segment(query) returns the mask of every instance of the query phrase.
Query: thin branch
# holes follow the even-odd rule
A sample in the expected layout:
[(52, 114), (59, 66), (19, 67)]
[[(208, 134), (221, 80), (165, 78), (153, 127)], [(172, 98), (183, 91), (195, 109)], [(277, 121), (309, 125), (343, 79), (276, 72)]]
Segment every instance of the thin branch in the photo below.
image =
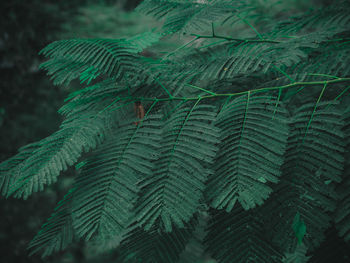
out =
[(214, 35), (205, 35), (191, 34), (189, 35), (194, 36), (199, 39), (199, 38), (214, 39), (224, 39), (228, 41), (246, 42), (246, 43), (251, 42), (260, 43), (258, 42), (269, 43), (282, 43), (281, 41), (266, 39), (244, 39), (234, 38), (226, 36)]
[[(267, 91), (272, 90), (290, 88), (300, 86), (326, 85), (336, 83), (346, 82), (350, 82), (350, 78), (340, 78), (336, 79), (323, 81), (299, 82), (296, 82), (284, 85), (283, 86), (269, 87), (245, 91), (234, 93), (228, 93), (222, 94), (216, 93), (213, 95), (201, 96), (201, 99), (211, 99), (221, 97), (230, 97), (242, 95), (250, 93), (254, 93)], [(146, 101), (155, 101), (156, 100), (160, 102), (162, 101), (181, 100), (198, 100), (198, 97), (172, 97), (174, 96), (167, 98), (157, 98), (135, 97), (131, 97), (127, 96), (129, 97), (120, 97), (121, 100)]]
[(197, 88), (195, 89), (201, 90), (207, 93), (212, 95), (216, 95), (216, 93), (210, 91), (203, 88), (200, 88), (200, 87), (189, 84), (186, 84), (189, 86), (193, 88)]

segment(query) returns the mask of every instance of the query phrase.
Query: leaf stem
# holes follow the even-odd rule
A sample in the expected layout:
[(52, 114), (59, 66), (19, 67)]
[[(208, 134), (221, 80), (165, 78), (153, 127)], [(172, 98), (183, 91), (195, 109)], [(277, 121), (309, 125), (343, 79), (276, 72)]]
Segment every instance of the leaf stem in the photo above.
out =
[(216, 38), (219, 39), (223, 39), (229, 41), (246, 42), (255, 42), (272, 43), (281, 43), (281, 41), (266, 39), (246, 39), (234, 38), (226, 36), (214, 35), (205, 35), (191, 34), (191, 36), (195, 36), (198, 39), (203, 38), (212, 39)]
[[(282, 86), (270, 87), (256, 89), (245, 91), (233, 93), (217, 93), (204, 96), (201, 96), (201, 99), (210, 99), (220, 97), (230, 97), (242, 95), (249, 93), (254, 93), (267, 91), (272, 90), (290, 88), (298, 86), (304, 86), (323, 85), (334, 84), (332, 83), (349, 82), (350, 78), (337, 78), (337, 79), (321, 81), (301, 82), (296, 82), (288, 84)], [(158, 98), (137, 97), (133, 97), (127, 96), (129, 97), (120, 97), (121, 100), (146, 101), (155, 101), (156, 100), (160, 102), (162, 101), (181, 100), (198, 100), (198, 97), (180, 97)]]
[(322, 90), (315, 105), (309, 121), (307, 125), (305, 133), (301, 144), (303, 144), (306, 137), (312, 121), (315, 113), (316, 111), (316, 109), (322, 97), (327, 86), (327, 82), (326, 84), (325, 82)]
[(189, 84), (186, 84), (189, 86), (193, 88), (197, 88), (195, 89), (201, 90), (212, 95), (216, 95), (216, 93), (210, 91), (203, 88), (201, 88), (197, 86)]

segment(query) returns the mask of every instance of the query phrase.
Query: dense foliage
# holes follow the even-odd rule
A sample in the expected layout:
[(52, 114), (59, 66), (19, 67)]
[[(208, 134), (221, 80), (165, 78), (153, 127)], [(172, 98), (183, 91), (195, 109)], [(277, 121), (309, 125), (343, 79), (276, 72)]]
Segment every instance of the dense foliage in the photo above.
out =
[[(118, 262), (184, 262), (191, 257), (187, 247), (194, 244), (220, 262), (321, 262), (319, 248), (327, 236), (337, 239), (329, 232), (336, 227), (339, 237), (337, 243), (350, 241), (349, 139), (350, 135), (350, 112), (348, 94), (350, 79), (350, 4), (346, 1), (336, 1), (331, 5), (320, 6), (289, 18), (289, 13), (280, 12), (277, 17), (261, 15), (260, 8), (249, 1), (209, 0), (205, 1), (145, 0), (137, 7), (138, 11), (164, 21), (161, 28), (126, 38), (116, 39), (74, 39), (55, 41), (40, 52), (49, 59), (40, 66), (50, 74), (54, 84), (65, 85), (76, 79), (87, 86), (70, 94), (59, 111), (64, 118), (59, 130), (44, 139), (21, 148), (17, 154), (0, 165), (0, 192), (7, 197), (26, 198), (57, 181), (59, 174), (74, 164), (78, 172), (73, 186), (29, 245), (32, 253), (41, 252), (44, 257), (66, 248), (72, 241), (81, 239), (115, 247)], [(171, 52), (148, 53), (154, 44), (179, 35), (186, 39), (186, 43)], [(335, 253), (331, 262), (346, 262), (346, 253)], [(260, 28), (253, 25), (264, 22)]]

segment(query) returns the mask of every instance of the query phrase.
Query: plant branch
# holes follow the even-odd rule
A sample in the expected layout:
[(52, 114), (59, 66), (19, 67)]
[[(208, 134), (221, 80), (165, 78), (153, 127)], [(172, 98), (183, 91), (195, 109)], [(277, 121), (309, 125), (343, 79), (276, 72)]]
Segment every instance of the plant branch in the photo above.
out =
[[(300, 86), (305, 86), (326, 85), (336, 83), (346, 82), (350, 82), (350, 78), (339, 78), (335, 79), (322, 81), (298, 82), (291, 83), (286, 85), (273, 87), (269, 87), (245, 91), (233, 93), (222, 93), (224, 94), (217, 93), (213, 93), (209, 91), (210, 95), (202, 96), (199, 98), (204, 99), (210, 99), (224, 97), (230, 97), (242, 95), (250, 93), (250, 94), (260, 92), (265, 92), (263, 91), (282, 89), (295, 87)], [(198, 96), (196, 97), (176, 97), (174, 96), (166, 98), (161, 98), (139, 97), (133, 97), (127, 96), (129, 97), (118, 97), (122, 100), (153, 101), (157, 101), (161, 102), (164, 101), (181, 100), (185, 101), (192, 100), (198, 100)], [(191, 86), (207, 92), (207, 90), (191, 85)]]
[(226, 36), (222, 36), (214, 34), (212, 35), (205, 35), (191, 34), (189, 35), (194, 36), (198, 39), (202, 38), (213, 39), (223, 39), (229, 41), (246, 42), (246, 43), (251, 42), (255, 42), (272, 43), (281, 43), (281, 41), (266, 39), (246, 39), (234, 38)]

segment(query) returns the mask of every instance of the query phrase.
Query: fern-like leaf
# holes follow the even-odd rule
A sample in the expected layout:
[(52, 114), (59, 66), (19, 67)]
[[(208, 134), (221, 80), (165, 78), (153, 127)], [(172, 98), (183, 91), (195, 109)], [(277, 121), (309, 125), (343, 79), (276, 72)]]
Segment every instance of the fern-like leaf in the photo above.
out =
[(171, 233), (165, 233), (159, 230), (159, 228), (155, 225), (148, 231), (144, 231), (142, 228), (134, 227), (125, 238), (120, 247), (120, 255), (118, 258), (118, 262), (129, 263), (135, 262), (156, 263), (162, 263), (166, 262), (173, 263), (178, 262), (179, 256), (184, 249), (187, 242), (191, 236), (195, 226), (196, 220), (192, 219), (189, 223), (185, 224), (185, 227), (180, 229), (176, 227), (173, 228)]
[(40, 53), (51, 59), (41, 64), (41, 68), (46, 69), (51, 76), (55, 84), (67, 84), (72, 80), (78, 77), (82, 80), (90, 80), (101, 74), (120, 79), (127, 73), (135, 74), (139, 71), (142, 64), (141, 59), (137, 54), (147, 47), (158, 41), (162, 35), (155, 32), (147, 32), (128, 39), (76, 39), (55, 41), (44, 48)]
[(74, 188), (70, 190), (58, 204), (54, 212), (44, 225), (42, 225), (41, 229), (38, 233), (33, 239), (30, 243), (28, 248), (31, 250), (31, 254), (37, 253), (39, 251), (43, 251), (42, 256), (43, 258), (48, 256), (55, 252), (61, 251), (67, 247), (73, 240), (73, 234), (74, 232), (72, 223), (71, 210), (71, 205), (72, 197), (74, 193), (75, 189)]
[(93, 235), (98, 239), (105, 240), (122, 234), (133, 219), (133, 206), (137, 198), (138, 189), (137, 183), (145, 177), (150, 177), (153, 170), (153, 161), (158, 158), (159, 146), (159, 140), (161, 132), (161, 115), (153, 114), (145, 118), (142, 123), (135, 126), (133, 122), (128, 122), (114, 131), (109, 135), (109, 139), (105, 142), (88, 158), (76, 183), (77, 190), (74, 196), (73, 206), (74, 220), (74, 225), (76, 232), (79, 237), (83, 237), (88, 241)]
[(314, 103), (308, 103), (299, 107), (295, 112), (291, 124), (291, 132), (289, 136), (285, 162), (282, 168), (283, 174), (281, 182), (276, 186), (273, 194), (265, 206), (266, 212), (271, 215), (268, 224), (272, 230), (273, 242), (277, 245), (281, 246), (283, 251), (293, 253), (297, 244), (297, 239), (292, 226), (296, 214), (300, 213), (300, 219), (305, 222), (306, 232), (303, 241), (308, 248), (312, 249), (318, 246), (324, 237), (323, 231), (330, 225), (331, 217), (331, 212), (335, 210), (336, 202), (338, 196), (334, 190), (334, 183), (340, 181), (343, 168), (344, 139), (342, 131), (341, 110), (334, 108), (325, 109), (329, 102), (325, 101), (319, 103), (316, 111), (314, 114), (307, 133), (305, 128), (307, 127), (315, 107)]
[(184, 105), (178, 109), (169, 119), (166, 123), (163, 129), (163, 139), (161, 143), (161, 152), (160, 159), (156, 161), (154, 173), (143, 181), (140, 185), (142, 188), (142, 194), (139, 201), (136, 218), (139, 223), (149, 230), (160, 217), (164, 229), (169, 233), (172, 229), (172, 225), (179, 227), (184, 227), (184, 222), (188, 222), (198, 208), (200, 198), (201, 198), (208, 172), (207, 165), (212, 163), (215, 153), (217, 149), (215, 145), (218, 141), (218, 130), (212, 123), (215, 117), (215, 107), (197, 103), (191, 106)]
[(42, 191), (45, 185), (49, 185), (55, 182), (61, 171), (65, 171), (70, 166), (76, 162), (82, 153), (93, 149), (103, 141), (106, 130), (110, 127), (111, 118), (117, 116), (111, 111), (123, 107), (128, 103), (122, 102), (114, 103), (112, 99), (108, 98), (88, 110), (84, 107), (87, 105), (82, 104), (71, 112), (62, 123), (59, 130), (41, 141), (29, 145), (29, 146), (21, 148), (19, 153), (6, 161), (0, 164), (0, 187), (3, 195), (8, 196), (22, 197), (25, 199), (34, 192)]
[(278, 112), (272, 120), (275, 103), (277, 102), (273, 98), (257, 94), (249, 95), (249, 93), (235, 99), (224, 108), (219, 114), (217, 118), (216, 124), (221, 130), (220, 136), (222, 140), (218, 154), (214, 165), (215, 169), (215, 173), (209, 180), (207, 193), (212, 206), (219, 209), (226, 208), (227, 211), (231, 211), (238, 199), (244, 209), (249, 209), (262, 204), (272, 191), (269, 183), (277, 183), (281, 173), (280, 168), (284, 161), (283, 156), (286, 145), (288, 133), (288, 122), (286, 117), (286, 111), (282, 104), (277, 108)]
[(336, 226), (339, 232), (339, 235), (344, 238), (345, 241), (350, 242), (350, 113), (348, 112), (344, 115), (344, 120), (346, 124), (343, 130), (344, 130), (345, 139), (346, 139), (345, 165), (342, 184), (338, 186), (338, 191), (340, 195), (340, 201), (338, 204), (337, 209), (335, 215), (335, 220)]
[(219, 262), (227, 262), (243, 263), (250, 262), (273, 263), (281, 262), (280, 261), (282, 257), (276, 248), (272, 246), (266, 237), (262, 219), (261, 221), (262, 215), (258, 212), (259, 208), (255, 210), (244, 211), (241, 206), (236, 206), (228, 213), (224, 211), (211, 210), (212, 218), (209, 223), (208, 233), (205, 239), (205, 243), (212, 256)]
[(230, 1), (217, 0), (201, 1), (188, 0), (184, 1), (178, 0), (171, 0), (167, 1), (157, 0), (145, 0), (138, 6), (136, 10), (145, 14), (150, 15), (158, 19), (166, 18), (163, 27), (164, 31), (168, 33), (175, 33), (180, 31), (187, 32), (191, 32), (191, 30), (202, 30), (206, 28), (210, 28), (211, 22), (222, 20), (236, 12), (239, 7), (241, 12), (245, 10), (246, 6), (244, 1), (236, 1), (233, 3)]

